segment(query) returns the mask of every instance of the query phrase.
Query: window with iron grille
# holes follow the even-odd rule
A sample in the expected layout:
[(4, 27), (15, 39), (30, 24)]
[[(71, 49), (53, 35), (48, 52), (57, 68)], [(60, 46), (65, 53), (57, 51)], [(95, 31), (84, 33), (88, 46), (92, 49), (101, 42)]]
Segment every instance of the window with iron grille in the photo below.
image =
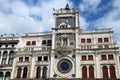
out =
[(108, 38), (104, 38), (104, 42), (109, 42), (109, 39)]
[(98, 38), (98, 43), (102, 43), (102, 41), (103, 43), (102, 38)]
[(32, 41), (32, 45), (36, 45), (36, 41)]
[(48, 61), (48, 56), (44, 56), (44, 61)]
[(113, 60), (113, 55), (108, 55), (108, 59), (110, 60)]
[(81, 39), (81, 43), (85, 43), (85, 39)]
[(23, 57), (19, 57), (19, 62), (23, 62)]
[(87, 39), (87, 43), (91, 43), (91, 39)]
[(42, 61), (42, 56), (38, 56), (38, 61)]
[(86, 60), (86, 55), (83, 55), (82, 58), (82, 60)]
[(93, 60), (93, 55), (88, 55), (88, 60)]
[(46, 40), (42, 40), (42, 44), (46, 44)]
[(26, 44), (26, 45), (30, 45), (31, 43), (31, 41), (27, 41)]
[(52, 46), (52, 40), (48, 40), (47, 42), (47, 46)]
[(107, 60), (106, 55), (101, 55), (101, 59), (104, 60), (106, 60), (106, 58)]

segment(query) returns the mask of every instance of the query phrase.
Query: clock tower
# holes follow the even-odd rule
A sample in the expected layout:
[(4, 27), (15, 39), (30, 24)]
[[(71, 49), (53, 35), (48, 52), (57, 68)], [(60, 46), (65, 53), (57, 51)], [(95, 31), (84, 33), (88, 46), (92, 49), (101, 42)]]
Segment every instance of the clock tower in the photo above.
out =
[(54, 18), (54, 24), (52, 30), (52, 46), (51, 57), (50, 74), (50, 78), (75, 78), (76, 76), (77, 71), (76, 64), (77, 66), (76, 59), (76, 55), (77, 51), (76, 51), (78, 47), (78, 43), (76, 42), (78, 42), (79, 22), (78, 10), (73, 8), (71, 9), (67, 3), (65, 7), (66, 8), (62, 8), (58, 10), (55, 10), (55, 8), (53, 14)]

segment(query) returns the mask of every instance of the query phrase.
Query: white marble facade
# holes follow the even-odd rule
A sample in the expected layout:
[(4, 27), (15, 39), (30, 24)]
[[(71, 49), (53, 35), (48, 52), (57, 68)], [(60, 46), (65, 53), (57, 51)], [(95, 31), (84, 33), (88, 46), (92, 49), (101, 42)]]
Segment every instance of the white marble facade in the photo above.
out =
[[(88, 79), (109, 78), (107, 79), (116, 78), (120, 78), (119, 63), (119, 49), (115, 42), (114, 42), (112, 29), (108, 29), (88, 30), (82, 30), (80, 27), (78, 10), (74, 8), (69, 8), (69, 7), (68, 3), (65, 8), (58, 10), (54, 10), (53, 15), (54, 19), (54, 23), (51, 32), (30, 33), (25, 34), (20, 36), (10, 37), (7, 38), (3, 36), (0, 40), (0, 55), (1, 53), (0, 62), (0, 80), (6, 80), (13, 79), (15, 80), (20, 79), (24, 79), (28, 80), (33, 79), (33, 80), (46, 79), (59, 79), (63, 80), (63, 78), (66, 79)], [(14, 53), (14, 55), (10, 56), (10, 53)]]

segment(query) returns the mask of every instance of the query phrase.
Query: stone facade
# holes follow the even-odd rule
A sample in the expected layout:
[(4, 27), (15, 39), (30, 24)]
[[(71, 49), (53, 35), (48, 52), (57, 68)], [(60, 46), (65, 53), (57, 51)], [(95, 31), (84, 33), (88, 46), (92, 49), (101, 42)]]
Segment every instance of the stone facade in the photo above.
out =
[(54, 23), (51, 32), (35, 33), (27, 33), (23, 35), (12, 35), (12, 37), (9, 37), (1, 36), (0, 43), (0, 51), (1, 55), (0, 60), (0, 80), (10, 80), (8, 79), (17, 80), (46, 80), (44, 79), (53, 80), (72, 80), (77, 79), (75, 80), (84, 79), (101, 79), (105, 78), (110, 79), (116, 79), (120, 78), (119, 63), (119, 49), (113, 39), (113, 32), (111, 29), (107, 29), (89, 30), (88, 31), (80, 29), (79, 21), (79, 17), (78, 10), (74, 8), (70, 9), (68, 3), (65, 8), (58, 10), (54, 10), (53, 15), (54, 19)]

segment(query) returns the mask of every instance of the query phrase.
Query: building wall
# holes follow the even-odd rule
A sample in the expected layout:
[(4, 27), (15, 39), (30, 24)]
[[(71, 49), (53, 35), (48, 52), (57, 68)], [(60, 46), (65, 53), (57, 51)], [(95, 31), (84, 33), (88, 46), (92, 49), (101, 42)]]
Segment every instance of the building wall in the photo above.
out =
[[(54, 24), (52, 30), (52, 32), (36, 33), (29, 33), (19, 36), (14, 37), (14, 40), (0, 39), (0, 44), (6, 45), (6, 44), (10, 43), (10, 46), (12, 42), (16, 45), (13, 47), (4, 47), (5, 48), (0, 47), (1, 56), (0, 59), (0, 64), (3, 60), (3, 55), (4, 51), (8, 51), (7, 57), (5, 58), (6, 60), (4, 66), (2, 63), (0, 66), (0, 80), (4, 80), (4, 78), (10, 78), (14, 80), (21, 79), (29, 80), (46, 79), (44, 78), (51, 79), (62, 79), (60, 80), (67, 79), (71, 79), (78, 78), (83, 79), (83, 78), (87, 79), (96, 78), (94, 79), (101, 78), (108, 78), (106, 79), (115, 78), (120, 78), (119, 65), (119, 57), (118, 53), (119, 53), (118, 47), (115, 43), (113, 39), (113, 31), (110, 29), (104, 29), (92, 30), (88, 31), (80, 29), (79, 24), (79, 19), (78, 10), (73, 8), (74, 9), (70, 9), (68, 4), (64, 9), (56, 10), (53, 12), (54, 20)], [(10, 56), (9, 54), (11, 50), (14, 51), (14, 60), (12, 64), (8, 64)], [(2, 75), (6, 75), (5, 77)]]

